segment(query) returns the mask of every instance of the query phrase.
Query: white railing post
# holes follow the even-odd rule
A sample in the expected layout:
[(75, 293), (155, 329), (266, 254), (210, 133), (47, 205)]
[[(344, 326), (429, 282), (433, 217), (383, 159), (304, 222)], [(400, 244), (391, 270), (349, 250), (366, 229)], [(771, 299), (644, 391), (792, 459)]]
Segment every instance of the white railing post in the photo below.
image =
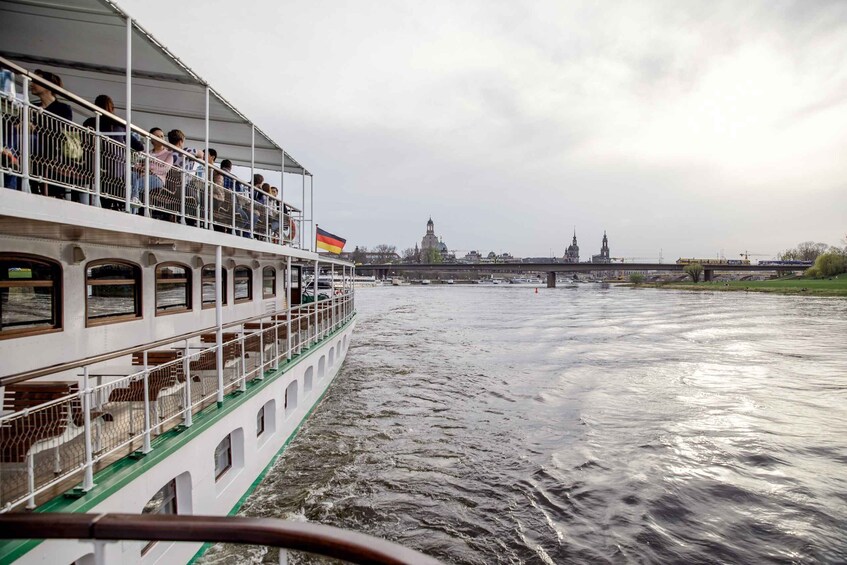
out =
[(292, 260), (291, 256), (287, 256), (286, 279), (286, 294), (287, 316), (286, 348), (286, 360), (290, 361), (292, 356), (291, 352), (292, 328), (292, 321), (291, 316), (292, 312), (291, 295), (291, 284), (292, 280), (291, 276)]
[(237, 229), (236, 218), (236, 214), (237, 196), (236, 198), (237, 181), (233, 181), (233, 188), (231, 192), (232, 200), (231, 210), (232, 220), (232, 224), (233, 234), (236, 235), (235, 233)]
[(184, 389), (185, 393), (184, 408), (184, 426), (189, 427), (193, 424), (192, 397), (191, 385), (192, 381), (190, 371), (190, 365), (188, 339), (185, 340), (183, 359), (183, 373), (185, 380), (185, 385)]
[(144, 414), (143, 412), (144, 420), (143, 444), (142, 453), (146, 454), (151, 451), (151, 443), (150, 438), (151, 432), (149, 386), (149, 378), (148, 355), (147, 349), (143, 351), (143, 363), (144, 367), (143, 380), (144, 391), (143, 389)]
[(314, 269), (314, 279), (313, 283), (314, 299), (313, 305), (314, 309), (314, 343), (317, 343), (318, 339), (319, 324), (318, 307), (318, 296), (319, 290), (318, 281), (320, 269), (318, 260), (316, 260)]
[(85, 468), (82, 490), (87, 492), (95, 486), (93, 480), (93, 454), (92, 445), (91, 418), (92, 398), (93, 392), (90, 387), (89, 374), (89, 366), (83, 368), (83, 382), (82, 401), (83, 407), (84, 429)]
[(150, 206), (151, 205), (150, 198), (150, 138), (145, 136), (144, 174), (144, 200), (145, 216), (148, 217), (151, 215)]
[(21, 152), (22, 191), (26, 193), (30, 193), (30, 151), (31, 135), (29, 90), (30, 78), (24, 74), (23, 79), (23, 87), (24, 95), (22, 123)]
[(101, 175), (102, 162), (101, 160), (102, 142), (100, 126), (101, 118), (101, 114), (98, 112), (95, 113), (95, 144), (94, 167), (94, 188), (95, 194), (92, 205), (100, 207), (101, 183), (102, 182)]
[(218, 407), (223, 406), (224, 392), (223, 369), (223, 341), (222, 318), (222, 246), (216, 246), (215, 271), (215, 288), (216, 294), (215, 301), (216, 323), (216, 368), (218, 387), (217, 396), (216, 398)]
[(264, 368), (265, 364), (264, 349), (264, 322), (262, 317), (260, 320), (260, 333), (259, 337), (260, 353), (260, 369), (257, 378), (260, 379), (264, 379)]
[(241, 363), (241, 383), (238, 389), (242, 392), (246, 392), (246, 363), (245, 340), (245, 336), (244, 327), (242, 323), (240, 334)]
[(132, 111), (132, 34), (133, 25), (132, 19), (127, 16), (126, 21), (126, 125), (125, 148), (125, 208), (126, 212), (131, 212), (131, 193), (132, 189), (131, 158), (131, 133)]
[(278, 329), (280, 325), (275, 313), (272, 321), (274, 324), (274, 370), (278, 370), (279, 366), (279, 342)]
[(186, 196), (185, 192), (186, 178), (186, 163), (191, 158), (184, 156), (183, 164), (180, 171), (180, 212), (180, 223), (186, 224)]

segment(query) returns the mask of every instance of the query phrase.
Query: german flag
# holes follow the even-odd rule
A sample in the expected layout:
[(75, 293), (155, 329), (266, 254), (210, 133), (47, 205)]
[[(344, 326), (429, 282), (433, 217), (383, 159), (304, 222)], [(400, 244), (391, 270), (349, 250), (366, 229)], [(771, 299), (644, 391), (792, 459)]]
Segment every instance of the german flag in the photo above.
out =
[(316, 228), (316, 241), (317, 247), (331, 252), (337, 254), (341, 253), (346, 242), (346, 240), (330, 233), (318, 227)]

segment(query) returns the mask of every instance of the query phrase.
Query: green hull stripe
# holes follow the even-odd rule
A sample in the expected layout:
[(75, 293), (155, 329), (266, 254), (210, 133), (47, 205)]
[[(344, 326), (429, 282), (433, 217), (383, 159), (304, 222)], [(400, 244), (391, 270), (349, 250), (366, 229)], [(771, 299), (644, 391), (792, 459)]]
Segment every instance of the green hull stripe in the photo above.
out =
[[(94, 475), (95, 488), (78, 497), (72, 489), (37, 507), (34, 512), (68, 512), (81, 513), (88, 512), (131, 482), (180, 449), (215, 423), (222, 417), (237, 409), (249, 399), (256, 395), (282, 375), (311, 355), (313, 351), (350, 326), (356, 318), (355, 313), (353, 318), (318, 344), (304, 349), (302, 353), (281, 365), (277, 370), (266, 373), (265, 379), (247, 382), (247, 391), (243, 393), (235, 391), (227, 395), (222, 406), (210, 406), (193, 415), (193, 424), (190, 428), (173, 429), (160, 435), (151, 442), (152, 451), (137, 459), (127, 455)], [(305, 421), (319, 404), (329, 387), (315, 402), (286, 440), (283, 445), (227, 515), (234, 515), (261, 482)], [(44, 541), (31, 539), (27, 540), (12, 540), (0, 542), (0, 565), (12, 563)], [(190, 562), (197, 559), (212, 544), (205, 544)]]

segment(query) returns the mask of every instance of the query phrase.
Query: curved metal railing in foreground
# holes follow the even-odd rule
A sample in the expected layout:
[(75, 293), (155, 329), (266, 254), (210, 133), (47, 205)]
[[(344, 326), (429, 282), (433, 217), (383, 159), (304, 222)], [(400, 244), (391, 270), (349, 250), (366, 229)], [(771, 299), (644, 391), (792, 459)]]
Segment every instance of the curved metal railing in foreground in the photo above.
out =
[(141, 515), (132, 514), (10, 513), (0, 516), (0, 539), (71, 539), (109, 541), (128, 540), (231, 543), (261, 545), (306, 552), (359, 564), (394, 565), (408, 564), (421, 565), (437, 565), (441, 562), (419, 552), (385, 540), (360, 533), (317, 524), (285, 521), (279, 519), (224, 516), (170, 515), (153, 514)]

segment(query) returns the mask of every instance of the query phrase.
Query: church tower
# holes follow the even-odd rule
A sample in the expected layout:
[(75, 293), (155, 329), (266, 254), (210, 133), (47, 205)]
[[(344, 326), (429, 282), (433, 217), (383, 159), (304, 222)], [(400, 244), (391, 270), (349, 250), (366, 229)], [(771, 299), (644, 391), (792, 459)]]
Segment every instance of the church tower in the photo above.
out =
[(440, 243), (438, 238), (434, 232), (434, 223), (431, 217), (430, 217), (426, 225), (426, 233), (423, 237), (421, 243), (421, 252), (424, 252), (429, 249), (438, 249)]
[(600, 254), (603, 262), (610, 262), (610, 253), (608, 243), (608, 239), (605, 231), (603, 236), (601, 250)]
[(565, 263), (579, 263), (579, 246), (578, 246), (576, 233), (574, 228), (574, 233), (572, 243), (571, 245), (567, 247), (564, 258)]

